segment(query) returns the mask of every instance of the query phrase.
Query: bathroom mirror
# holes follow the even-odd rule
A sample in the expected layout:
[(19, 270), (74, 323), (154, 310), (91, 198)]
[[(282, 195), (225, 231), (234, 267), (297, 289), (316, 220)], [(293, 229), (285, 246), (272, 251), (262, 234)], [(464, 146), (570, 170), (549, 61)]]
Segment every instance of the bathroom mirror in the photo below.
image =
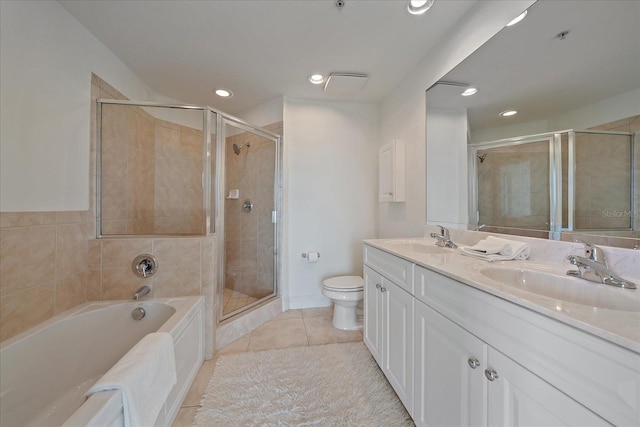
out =
[[(463, 112), (468, 127), (467, 142), (471, 144), (512, 139), (572, 129), (580, 130), (595, 129), (635, 135), (635, 147), (624, 151), (628, 172), (632, 176), (629, 190), (625, 192), (610, 191), (626, 198), (618, 205), (630, 207), (625, 211), (602, 208), (595, 192), (587, 191), (574, 200), (576, 212), (592, 209), (592, 214), (625, 216), (632, 226), (622, 230), (593, 227), (574, 227), (575, 231), (601, 236), (623, 236), (637, 239), (640, 209), (638, 132), (640, 128), (640, 26), (640, 3), (633, 1), (538, 1), (529, 8), (527, 17), (515, 26), (505, 28), (446, 75), (426, 93), (427, 108)], [(515, 225), (508, 231), (515, 234), (545, 236), (531, 233), (526, 225)], [(475, 87), (479, 91), (471, 96), (460, 96), (467, 87)], [(601, 155), (599, 159), (591, 157), (594, 166), (603, 166), (607, 162)], [(518, 114), (508, 117), (499, 116), (505, 110), (517, 110)], [(475, 212), (470, 212), (470, 228), (477, 225)], [(495, 201), (485, 209), (493, 210), (503, 209)], [(610, 173), (617, 174), (621, 169), (610, 165)], [(446, 221), (446, 218), (427, 218), (429, 222)], [(508, 206), (511, 213), (526, 207)], [(471, 170), (476, 159), (468, 158)], [(569, 192), (565, 183), (564, 196)], [(489, 202), (477, 200), (478, 205)], [(593, 206), (600, 206), (596, 213)]]
[(211, 210), (207, 205), (208, 193), (211, 189), (211, 182), (203, 177), (213, 176), (213, 151), (206, 148), (216, 141), (213, 134), (208, 142), (203, 129), (211, 124), (206, 119), (208, 112), (202, 108), (185, 106), (165, 106), (110, 100), (98, 100), (98, 196), (98, 236), (147, 235), (176, 235), (180, 236), (203, 235), (212, 231), (212, 225), (207, 219)]

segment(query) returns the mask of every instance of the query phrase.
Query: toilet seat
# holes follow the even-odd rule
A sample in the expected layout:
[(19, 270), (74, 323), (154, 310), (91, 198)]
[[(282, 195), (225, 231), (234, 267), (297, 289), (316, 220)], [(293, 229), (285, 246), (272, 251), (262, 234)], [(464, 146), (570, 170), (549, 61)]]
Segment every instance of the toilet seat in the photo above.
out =
[(324, 288), (328, 290), (336, 291), (341, 292), (362, 291), (364, 286), (364, 281), (362, 277), (358, 276), (339, 276), (337, 277), (333, 277), (323, 281), (322, 283)]

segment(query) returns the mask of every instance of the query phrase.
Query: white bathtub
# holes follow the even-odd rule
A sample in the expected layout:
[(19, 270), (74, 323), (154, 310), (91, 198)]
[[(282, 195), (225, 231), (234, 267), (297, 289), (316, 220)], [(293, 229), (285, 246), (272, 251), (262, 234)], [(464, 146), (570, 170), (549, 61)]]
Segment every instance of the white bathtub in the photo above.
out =
[[(172, 423), (204, 359), (204, 297), (185, 297), (132, 302), (121, 301), (88, 303), (57, 316), (41, 325), (3, 343), (0, 347), (0, 423), (1, 427), (50, 426), (108, 426), (123, 425), (121, 397), (118, 391), (100, 392), (85, 400), (85, 392), (136, 343), (148, 333), (158, 331), (169, 332), (174, 339), (177, 376), (177, 383), (172, 390), (156, 422), (156, 426), (166, 426)], [(131, 314), (136, 307), (143, 307), (146, 312), (145, 317), (138, 321), (132, 319)]]

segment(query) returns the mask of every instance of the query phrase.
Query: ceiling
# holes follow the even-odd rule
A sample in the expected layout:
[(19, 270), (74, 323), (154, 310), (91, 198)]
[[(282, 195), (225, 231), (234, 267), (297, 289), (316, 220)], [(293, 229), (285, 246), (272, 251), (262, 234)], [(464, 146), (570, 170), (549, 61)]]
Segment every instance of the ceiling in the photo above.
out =
[[(406, 11), (406, 0), (346, 0), (343, 8), (337, 8), (335, 0), (283, 1), (279, 0), (139, 1), (78, 1), (60, 0), (62, 5), (150, 87), (155, 92), (185, 103), (210, 106), (234, 115), (281, 96), (323, 100), (346, 100), (354, 102), (379, 102), (411, 72), (437, 43), (447, 36), (478, 1), (437, 1), (425, 15), (413, 16)], [(307, 78), (313, 73), (328, 74), (332, 72), (366, 73), (368, 79), (363, 89), (351, 96), (332, 96), (323, 92), (322, 85), (311, 85)], [(235, 95), (222, 100), (211, 92), (219, 86), (230, 89)]]
[[(427, 105), (431, 107), (467, 109), (470, 129), (475, 130), (496, 128), (507, 125), (552, 119), (570, 111), (640, 88), (640, 1), (609, 1), (539, 1), (530, 7), (527, 17), (519, 24), (504, 29), (445, 76), (442, 81), (468, 84), (479, 89), (477, 94), (467, 97), (460, 96), (462, 89), (449, 85), (438, 85), (427, 92)], [(499, 117), (499, 113), (508, 109), (519, 110), (518, 115), (507, 118)], [(556, 36), (563, 31), (570, 31), (564, 39)], [(640, 98), (636, 104), (640, 109)]]

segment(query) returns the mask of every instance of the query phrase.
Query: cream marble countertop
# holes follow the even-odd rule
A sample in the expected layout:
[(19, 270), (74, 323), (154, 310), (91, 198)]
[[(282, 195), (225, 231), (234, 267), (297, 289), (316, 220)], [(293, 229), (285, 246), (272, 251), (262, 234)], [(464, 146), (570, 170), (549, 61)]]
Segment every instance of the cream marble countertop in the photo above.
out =
[[(595, 291), (596, 296), (620, 300), (624, 298), (626, 307), (635, 311), (626, 311), (596, 307), (570, 302), (569, 298), (557, 299), (525, 291), (488, 278), (481, 271), (489, 267), (496, 268), (512, 268), (542, 271), (564, 277), (567, 270), (576, 268), (567, 262), (554, 263), (534, 255), (536, 250), (544, 250), (533, 245), (530, 260), (489, 262), (463, 255), (458, 249), (444, 249), (446, 253), (420, 253), (411, 249), (411, 243), (435, 246), (433, 238), (415, 239), (374, 239), (364, 240), (365, 244), (393, 254), (418, 265), (508, 301), (582, 330), (640, 354), (640, 288), (635, 290), (622, 289), (577, 278), (566, 277), (580, 285), (584, 285), (585, 294)], [(624, 278), (640, 285), (640, 277), (630, 277), (627, 273)], [(401, 246), (397, 243), (409, 243)], [(577, 287), (582, 295), (581, 288)]]

